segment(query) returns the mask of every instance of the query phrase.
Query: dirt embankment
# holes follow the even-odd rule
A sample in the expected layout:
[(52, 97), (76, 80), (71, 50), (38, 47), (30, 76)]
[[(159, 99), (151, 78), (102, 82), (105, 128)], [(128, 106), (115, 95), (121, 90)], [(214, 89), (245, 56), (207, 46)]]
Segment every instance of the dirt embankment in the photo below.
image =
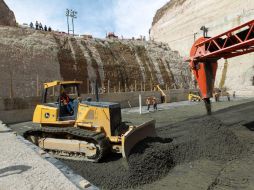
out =
[(156, 12), (156, 14), (153, 19), (152, 26), (156, 24), (164, 15), (167, 11), (175, 6), (179, 6), (183, 4), (186, 0), (172, 0), (167, 3)]
[(16, 21), (14, 13), (9, 8), (3, 0), (0, 0), (0, 25), (9, 26), (16, 26)]
[(158, 138), (150, 138), (140, 143), (134, 148), (130, 157), (129, 158), (128, 163), (123, 159), (116, 156), (110, 159), (105, 160), (101, 163), (95, 163), (72, 161), (63, 161), (80, 174), (93, 183), (103, 189), (118, 189), (135, 188), (144, 184), (151, 183), (159, 179), (168, 174), (172, 168), (176, 165), (187, 162), (205, 158), (214, 161), (226, 162), (234, 159), (247, 152), (247, 148), (243, 144), (241, 140), (226, 126), (219, 120), (214, 117), (204, 117), (206, 118), (201, 118), (189, 120), (165, 127), (157, 129)]

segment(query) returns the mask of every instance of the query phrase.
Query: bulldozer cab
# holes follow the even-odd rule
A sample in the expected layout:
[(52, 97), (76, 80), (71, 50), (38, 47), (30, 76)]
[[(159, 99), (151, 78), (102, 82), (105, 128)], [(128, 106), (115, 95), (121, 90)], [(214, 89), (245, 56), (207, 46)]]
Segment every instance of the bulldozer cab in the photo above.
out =
[(55, 81), (48, 83), (44, 83), (44, 89), (42, 95), (42, 104), (37, 106), (35, 111), (33, 120), (35, 121), (41, 118), (40, 121), (41, 122), (45, 121), (45, 123), (49, 122), (64, 121), (71, 120), (75, 120), (77, 115), (77, 111), (78, 107), (80, 94), (79, 87), (82, 82), (76, 81)]

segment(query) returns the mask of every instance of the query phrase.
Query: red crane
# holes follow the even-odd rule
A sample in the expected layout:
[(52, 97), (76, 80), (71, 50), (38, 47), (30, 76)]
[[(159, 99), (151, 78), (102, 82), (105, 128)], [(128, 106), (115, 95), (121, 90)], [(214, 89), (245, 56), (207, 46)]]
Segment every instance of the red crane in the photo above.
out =
[(211, 106), (210, 99), (212, 96), (216, 74), (218, 62), (217, 61), (222, 58), (226, 59), (238, 56), (249, 53), (254, 52), (254, 20), (234, 28), (226, 32), (211, 38), (206, 37), (202, 37), (195, 41), (191, 49), (190, 54), (190, 62), (189, 64), (196, 79), (201, 92), (202, 97), (205, 103), (207, 111), (207, 114), (211, 115)]

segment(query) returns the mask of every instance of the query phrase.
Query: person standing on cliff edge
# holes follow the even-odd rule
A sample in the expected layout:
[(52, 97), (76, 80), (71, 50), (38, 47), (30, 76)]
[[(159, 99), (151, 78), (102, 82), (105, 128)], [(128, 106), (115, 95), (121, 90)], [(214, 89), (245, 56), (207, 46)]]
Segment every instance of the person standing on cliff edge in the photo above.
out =
[(43, 30), (43, 27), (41, 21), (39, 24), (39, 30)]
[(34, 27), (32, 21), (30, 24), (30, 28), (33, 29)]
[(36, 25), (36, 30), (38, 30), (39, 26), (38, 20), (37, 22), (36, 20), (35, 27)]

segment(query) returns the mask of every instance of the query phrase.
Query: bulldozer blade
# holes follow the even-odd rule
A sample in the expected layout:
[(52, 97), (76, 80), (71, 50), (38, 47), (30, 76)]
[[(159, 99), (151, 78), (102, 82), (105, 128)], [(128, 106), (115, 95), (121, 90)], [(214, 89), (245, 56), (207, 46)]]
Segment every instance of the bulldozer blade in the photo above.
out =
[(148, 137), (156, 137), (157, 135), (155, 129), (155, 120), (151, 120), (151, 121), (146, 122), (138, 126), (136, 126), (130, 127), (130, 128), (122, 137), (122, 156), (126, 159), (129, 155), (132, 148), (139, 142)]

